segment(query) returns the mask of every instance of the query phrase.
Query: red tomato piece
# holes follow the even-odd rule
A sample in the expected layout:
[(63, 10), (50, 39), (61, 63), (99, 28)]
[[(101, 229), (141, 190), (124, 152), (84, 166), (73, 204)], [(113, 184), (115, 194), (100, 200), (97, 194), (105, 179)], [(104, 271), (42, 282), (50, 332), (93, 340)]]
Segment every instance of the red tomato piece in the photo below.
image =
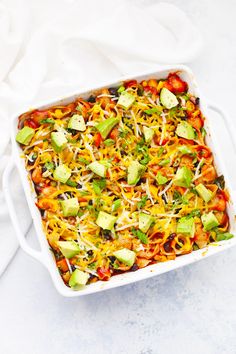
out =
[(25, 126), (27, 126), (31, 128), (36, 129), (39, 127), (39, 123), (34, 121), (35, 120), (33, 120), (29, 118), (30, 119), (25, 120), (24, 125)]
[(97, 269), (97, 273), (100, 280), (106, 281), (110, 279), (109, 278), (111, 277), (111, 272), (109, 268), (102, 267), (98, 267)]
[(222, 192), (223, 191), (218, 191), (216, 194), (216, 195), (212, 201), (212, 203), (210, 207), (211, 210), (224, 211), (225, 211), (226, 207), (226, 203), (225, 196)]
[(168, 78), (167, 79), (168, 82), (173, 89), (172, 91), (175, 93), (182, 93), (186, 91), (187, 91), (188, 87), (187, 83), (181, 79), (180, 78), (177, 74), (169, 74)]
[(130, 87), (134, 87), (137, 86), (137, 80), (130, 80), (132, 81), (125, 82), (124, 85), (126, 89)]
[(100, 133), (96, 133), (94, 137), (94, 143), (97, 148), (100, 146), (102, 139), (102, 137)]
[(109, 138), (115, 140), (117, 139), (119, 132), (118, 128), (114, 128), (114, 130), (113, 128), (109, 135)]
[(147, 86), (144, 87), (144, 91), (147, 92), (149, 92), (155, 95), (157, 95), (157, 89), (155, 87), (147, 85)]

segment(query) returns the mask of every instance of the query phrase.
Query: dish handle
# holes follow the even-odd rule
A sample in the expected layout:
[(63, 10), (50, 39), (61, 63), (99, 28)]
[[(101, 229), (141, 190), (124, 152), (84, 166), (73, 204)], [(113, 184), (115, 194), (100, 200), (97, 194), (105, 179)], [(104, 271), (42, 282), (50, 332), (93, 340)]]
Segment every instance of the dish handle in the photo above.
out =
[[(225, 114), (225, 113), (222, 108), (221, 108), (216, 104), (208, 101), (207, 104), (207, 108), (212, 110), (219, 114), (222, 117), (224, 125), (229, 136), (234, 150), (235, 155), (236, 153), (236, 144), (233, 131), (233, 130), (229, 128), (232, 126), (231, 122), (227, 114)], [(232, 198), (236, 206), (236, 190), (233, 189), (231, 192), (232, 194)]]
[(207, 105), (208, 108), (214, 111), (219, 114), (222, 118), (224, 123), (225, 129), (226, 127), (227, 132), (230, 137), (232, 145), (233, 145), (234, 151), (236, 154), (236, 145), (234, 136), (233, 131), (234, 130), (230, 129), (230, 126), (232, 126), (231, 122), (228, 116), (219, 106), (214, 103), (210, 102), (208, 102)]
[(12, 157), (4, 171), (2, 179), (2, 183), (4, 196), (7, 204), (10, 217), (14, 228), (16, 233), (17, 238), (21, 247), (26, 253), (42, 263), (42, 264), (46, 266), (45, 260), (41, 251), (38, 251), (34, 249), (30, 246), (29, 245), (26, 239), (26, 235), (21, 231), (20, 224), (14, 204), (11, 194), (10, 181), (10, 177), (12, 172), (15, 167), (15, 163), (14, 162)]

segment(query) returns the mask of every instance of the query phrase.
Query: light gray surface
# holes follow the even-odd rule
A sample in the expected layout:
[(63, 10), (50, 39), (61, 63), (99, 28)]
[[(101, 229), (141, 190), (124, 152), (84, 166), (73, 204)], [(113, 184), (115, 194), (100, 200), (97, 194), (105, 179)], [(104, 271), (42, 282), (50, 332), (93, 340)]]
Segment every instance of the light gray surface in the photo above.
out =
[[(1, 316), (0, 335), (0, 354), (7, 354), (55, 354), (93, 353), (98, 354), (116, 353), (123, 354), (202, 354), (236, 354), (236, 281), (235, 277), (236, 257), (236, 248), (230, 250), (200, 262), (158, 277), (132, 285), (77, 299), (65, 299), (56, 293), (46, 270), (38, 263), (19, 250), (13, 262), (0, 280), (0, 312)], [(207, 44), (201, 56), (191, 66), (205, 95), (222, 106), (226, 107), (233, 121), (235, 114), (236, 56), (236, 27), (235, 22), (236, 4), (234, 0), (227, 1), (217, 0), (171, 0), (170, 2), (184, 9), (201, 29)], [(231, 175), (235, 178), (235, 157), (230, 150), (231, 146), (223, 129), (222, 122), (217, 120), (219, 143), (228, 156), (226, 162)]]

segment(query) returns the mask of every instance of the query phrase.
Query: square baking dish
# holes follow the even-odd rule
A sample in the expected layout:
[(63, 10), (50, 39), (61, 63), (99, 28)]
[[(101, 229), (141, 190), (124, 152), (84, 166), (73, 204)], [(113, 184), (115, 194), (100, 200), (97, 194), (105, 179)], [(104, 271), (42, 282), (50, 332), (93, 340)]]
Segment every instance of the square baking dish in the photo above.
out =
[[(24, 251), (42, 263), (50, 273), (53, 283), (60, 294), (67, 297), (75, 297), (90, 294), (128, 284), (155, 276), (194, 262), (224, 250), (236, 244), (236, 238), (211, 244), (204, 248), (163, 263), (157, 263), (138, 270), (135, 272), (130, 272), (114, 276), (107, 282), (100, 281), (88, 285), (79, 291), (75, 291), (65, 285), (60, 275), (45, 235), (43, 231), (40, 212), (35, 204), (36, 195), (29, 181), (28, 174), (25, 168), (25, 163), (22, 157), (22, 151), (16, 142), (15, 137), (17, 132), (18, 116), (21, 114), (17, 114), (12, 120), (11, 130), (12, 156), (3, 176), (3, 188), (11, 219), (20, 245)], [(37, 109), (44, 109), (54, 105), (67, 104), (79, 97), (86, 98), (96, 91), (106, 87), (117, 86), (124, 81), (135, 79), (139, 81), (146, 80), (153, 78), (159, 79), (167, 77), (170, 72), (177, 72), (182, 79), (188, 83), (190, 92), (196, 96), (201, 98), (200, 103), (200, 108), (203, 114), (206, 118), (204, 126), (206, 130), (206, 142), (213, 152), (214, 162), (218, 175), (224, 174), (226, 187), (229, 192), (230, 198), (228, 203), (227, 210), (229, 216), (230, 228), (229, 232), (235, 234), (235, 204), (233, 200), (234, 193), (230, 184), (230, 179), (225, 169), (224, 162), (220, 149), (217, 145), (212, 128), (214, 122), (209, 119), (210, 111), (206, 108), (210, 108), (221, 114), (224, 119), (225, 125), (232, 139), (232, 133), (229, 126), (229, 121), (222, 111), (217, 106), (211, 105), (207, 106), (204, 102), (198, 88), (193, 74), (191, 70), (185, 66), (180, 66), (167, 66), (157, 71), (144, 73), (130, 77), (122, 77), (118, 82), (109, 82), (93, 88), (76, 92), (69, 95), (65, 98), (61, 98), (51, 101), (41, 103), (37, 105)], [(32, 218), (41, 250), (37, 251), (30, 247), (25, 237), (20, 228), (20, 222), (17, 217), (17, 213), (11, 195), (11, 190), (9, 182), (10, 176), (16, 165), (23, 187)]]

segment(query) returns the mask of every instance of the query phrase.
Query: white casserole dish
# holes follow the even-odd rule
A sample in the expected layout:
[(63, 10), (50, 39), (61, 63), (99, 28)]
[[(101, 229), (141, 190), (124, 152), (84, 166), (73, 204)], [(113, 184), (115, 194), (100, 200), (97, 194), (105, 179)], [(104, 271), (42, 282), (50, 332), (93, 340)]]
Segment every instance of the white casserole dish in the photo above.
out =
[[(29, 183), (28, 174), (24, 166), (24, 160), (22, 157), (22, 151), (16, 142), (15, 137), (17, 132), (18, 116), (21, 114), (17, 114), (12, 120), (11, 134), (12, 148), (12, 158), (4, 173), (3, 180), (3, 187), (4, 193), (8, 206), (12, 222), (14, 226), (20, 245), (24, 251), (42, 263), (48, 270), (55, 286), (59, 293), (64, 296), (69, 297), (81, 296), (124, 285), (164, 273), (177, 268), (194, 262), (224, 250), (236, 244), (236, 238), (214, 244), (208, 245), (206, 248), (178, 257), (174, 260), (162, 263), (151, 265), (137, 271), (114, 276), (107, 282), (99, 281), (88, 285), (79, 291), (75, 291), (65, 285), (59, 273), (52, 253), (49, 249), (49, 245), (42, 228), (41, 217), (39, 210), (35, 205), (36, 194), (32, 190), (31, 184)], [(207, 133), (206, 141), (213, 152), (216, 170), (219, 175), (223, 174), (225, 178), (226, 186), (232, 199), (234, 195), (230, 185), (230, 180), (224, 166), (224, 162), (219, 148), (217, 147), (211, 127), (212, 123), (209, 118), (210, 113), (204, 103), (196, 84), (193, 74), (190, 69), (184, 66), (179, 66), (171, 67), (169, 66), (155, 72), (150, 72), (130, 77), (123, 77), (117, 82), (110, 82), (100, 86), (84, 91), (77, 92), (67, 96), (66, 98), (45, 102), (37, 106), (38, 109), (44, 109), (50, 106), (60, 104), (66, 104), (74, 100), (78, 96), (86, 98), (94, 91), (98, 90), (104, 87), (118, 86), (123, 81), (133, 79), (140, 81), (145, 79), (154, 78), (160, 79), (167, 77), (168, 73), (178, 71), (179, 76), (188, 83), (190, 92), (199, 97), (200, 97), (200, 108), (206, 117), (205, 126)], [(25, 237), (20, 230), (20, 225), (11, 195), (9, 181), (11, 172), (16, 165), (18, 170), (36, 231), (41, 250), (37, 251), (33, 249), (29, 246)], [(230, 228), (229, 232), (235, 234), (235, 222), (236, 204), (230, 199), (227, 210), (230, 221)], [(221, 114), (224, 119), (228, 132), (232, 139), (232, 134), (230, 130), (227, 118), (218, 107), (212, 105), (208, 107), (217, 111)]]

